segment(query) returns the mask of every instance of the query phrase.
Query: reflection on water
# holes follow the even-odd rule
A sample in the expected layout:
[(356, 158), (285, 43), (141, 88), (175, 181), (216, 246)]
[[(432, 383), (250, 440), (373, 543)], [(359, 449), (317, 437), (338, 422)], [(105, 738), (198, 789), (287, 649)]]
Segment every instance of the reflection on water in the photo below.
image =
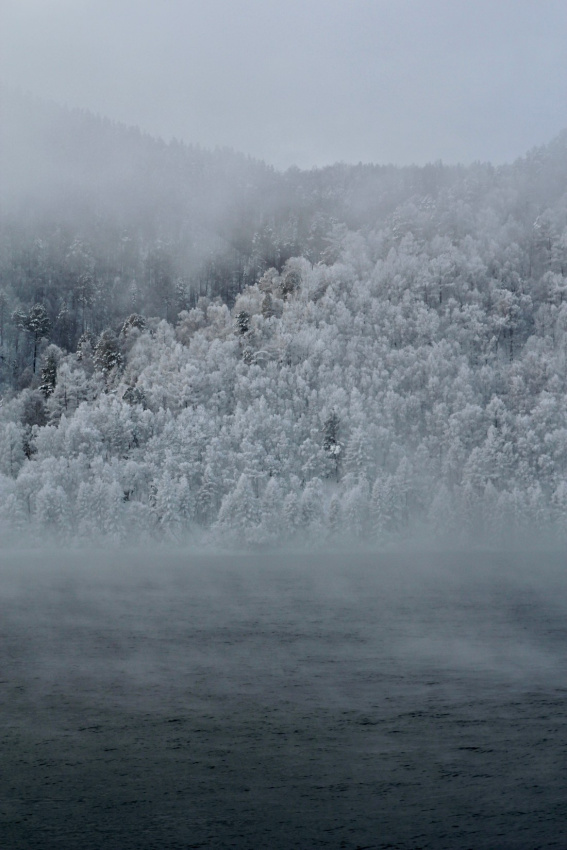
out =
[(547, 555), (265, 556), (191, 558), (177, 554), (142, 558), (132, 552), (78, 555), (7, 556), (3, 565), (0, 619), (2, 679), (2, 830), (13, 848), (275, 847), (522, 848), (567, 846), (567, 584), (562, 557)]

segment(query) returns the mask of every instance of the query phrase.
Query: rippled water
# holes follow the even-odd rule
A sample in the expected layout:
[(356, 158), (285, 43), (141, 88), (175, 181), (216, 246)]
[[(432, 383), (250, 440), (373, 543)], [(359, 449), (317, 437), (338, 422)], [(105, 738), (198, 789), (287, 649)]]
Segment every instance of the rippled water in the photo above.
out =
[(561, 555), (403, 555), (204, 557), (96, 553), (54, 555), (5, 555), (0, 569), (1, 711), (0, 846), (42, 850), (76, 848), (302, 848), (492, 848), (567, 848), (567, 563)]

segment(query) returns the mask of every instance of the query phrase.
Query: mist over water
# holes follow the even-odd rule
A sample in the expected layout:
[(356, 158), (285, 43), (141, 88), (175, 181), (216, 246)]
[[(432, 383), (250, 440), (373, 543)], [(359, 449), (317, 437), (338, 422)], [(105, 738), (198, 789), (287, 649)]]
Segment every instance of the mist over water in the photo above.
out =
[(291, 847), (554, 847), (564, 842), (567, 729), (566, 582), (563, 553), (491, 552), (209, 555), (91, 550), (83, 552), (22, 552), (4, 556), (1, 572), (3, 828), (10, 847)]

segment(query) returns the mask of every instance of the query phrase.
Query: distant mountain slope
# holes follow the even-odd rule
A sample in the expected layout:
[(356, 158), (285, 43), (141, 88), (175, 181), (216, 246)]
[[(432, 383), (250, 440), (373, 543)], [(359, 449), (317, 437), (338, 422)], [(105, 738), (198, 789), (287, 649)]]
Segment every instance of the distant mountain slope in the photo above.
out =
[[(295, 541), (387, 543), (414, 535), (499, 542), (566, 541), (567, 537), (567, 134), (508, 166), (403, 168), (342, 164), (308, 173), (293, 169), (283, 174), (233, 153), (206, 153), (176, 144), (167, 145), (87, 115), (41, 107), (39, 114), (26, 102), (37, 128), (26, 130), (35, 170), (56, 162), (43, 184), (6, 195), (2, 211), (0, 320), (3, 403), (0, 407), (0, 533), (44, 537), (183, 540), (253, 546)], [(18, 160), (13, 131), (10, 157)]]
[(226, 230), (226, 221), (231, 213), (254, 206), (258, 196), (269, 195), (275, 180), (275, 172), (264, 164), (227, 150), (211, 152), (173, 142), (167, 144), (142, 133), (137, 128), (127, 127), (79, 110), (70, 110), (30, 98), (3, 92), (0, 143), (2, 215), (11, 219), (24, 219), (38, 228), (47, 221), (71, 228), (83, 239), (97, 241), (97, 225), (104, 219), (104, 227), (131, 230), (146, 241), (159, 239), (175, 242), (188, 238), (208, 238), (214, 243)]
[(437, 163), (422, 168), (344, 164), (303, 172), (295, 168), (281, 174), (266, 164), (227, 150), (209, 151), (176, 142), (165, 143), (140, 131), (79, 110), (71, 110), (2, 89), (0, 133), (0, 339), (3, 355), (0, 368), (0, 386), (27, 386), (32, 378), (28, 372), (30, 336), (22, 332), (22, 322), (35, 304), (46, 309), (50, 340), (72, 352), (85, 330), (97, 336), (108, 326), (117, 331), (130, 312), (174, 320), (181, 311), (194, 306), (200, 296), (219, 297), (230, 306), (245, 286), (255, 283), (270, 266), (281, 272), (288, 258), (301, 255), (312, 263), (336, 261), (346, 232), (386, 232), (396, 241), (408, 234), (425, 241), (440, 233), (457, 240), (492, 221), (495, 227), (510, 220), (510, 234), (535, 265), (527, 274), (539, 273), (536, 243), (546, 241), (546, 228), (557, 227), (567, 185), (567, 133), (511, 165), (496, 169), (487, 164), (447, 167)]

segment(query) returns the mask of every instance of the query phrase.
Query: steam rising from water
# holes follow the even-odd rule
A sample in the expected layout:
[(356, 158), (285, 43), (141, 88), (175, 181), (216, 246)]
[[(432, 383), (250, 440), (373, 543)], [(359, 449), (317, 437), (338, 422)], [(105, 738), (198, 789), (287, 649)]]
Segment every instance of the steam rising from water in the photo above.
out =
[(444, 679), (447, 686), (455, 677), (467, 689), (477, 677), (496, 688), (566, 683), (564, 646), (558, 638), (565, 628), (567, 578), (562, 557), (489, 553), (346, 555), (283, 554), (196, 556), (178, 552), (146, 554), (116, 550), (81, 554), (24, 552), (5, 556), (2, 568), (2, 616), (7, 628), (20, 633), (23, 671), (39, 690), (55, 686), (86, 688), (95, 700), (101, 699), (100, 684), (112, 685), (113, 698), (126, 699), (141, 688), (149, 705), (170, 699), (239, 693), (270, 699), (333, 700), (343, 705), (377, 699), (376, 680), (394, 691), (406, 688), (400, 673)]
[(564, 822), (564, 774), (567, 594), (564, 559), (560, 554), (428, 553), (373, 555), (274, 554), (226, 556), (108, 550), (87, 552), (15, 553), (4, 555), (0, 585), (3, 727), (2, 827), (9, 845), (35, 850), (101, 847), (129, 850), (159, 846), (256, 847), (414, 847), (500, 846), (503, 834), (514, 848), (554, 847)]

